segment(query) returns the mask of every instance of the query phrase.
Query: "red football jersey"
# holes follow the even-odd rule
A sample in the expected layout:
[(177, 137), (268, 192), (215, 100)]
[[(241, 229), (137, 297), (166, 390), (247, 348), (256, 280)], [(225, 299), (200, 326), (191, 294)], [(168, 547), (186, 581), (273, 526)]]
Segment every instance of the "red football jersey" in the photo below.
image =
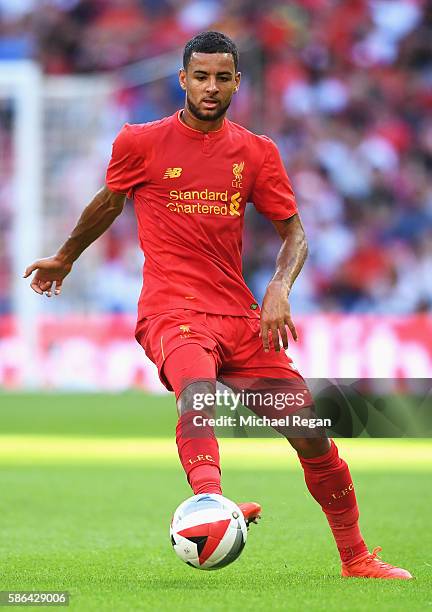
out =
[(145, 256), (143, 285), (138, 308), (138, 320), (150, 315), (179, 308), (224, 315), (258, 316), (256, 301), (243, 279), (241, 256), (245, 205), (250, 202), (269, 219), (280, 220), (291, 217), (297, 210), (292, 188), (275, 144), (267, 136), (258, 136), (225, 118), (222, 129), (205, 134), (187, 126), (180, 120), (180, 111), (171, 116), (152, 123), (133, 125), (125, 124), (115, 140), (106, 179), (108, 188), (114, 192), (127, 193), (134, 201), (140, 244)]

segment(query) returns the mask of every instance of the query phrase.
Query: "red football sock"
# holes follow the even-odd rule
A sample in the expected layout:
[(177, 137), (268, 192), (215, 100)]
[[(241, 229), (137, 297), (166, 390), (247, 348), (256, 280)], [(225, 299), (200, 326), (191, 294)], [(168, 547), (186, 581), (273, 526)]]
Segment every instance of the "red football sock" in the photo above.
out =
[(187, 476), (188, 481), (195, 494), (204, 493), (213, 493), (222, 494), (221, 487), (220, 463), (218, 443), (215, 437), (213, 428), (208, 425), (194, 425), (193, 419), (198, 413), (194, 409), (185, 413), (179, 418), (176, 430), (176, 441), (180, 460)]
[(368, 551), (361, 534), (358, 524), (359, 513), (352, 479), (346, 462), (339, 457), (335, 443), (331, 439), (331, 447), (329, 451), (321, 456), (307, 459), (299, 456), (300, 461), (303, 468), (306, 484), (311, 494), (320, 505), (326, 516), (334, 536), (341, 560), (346, 563)]

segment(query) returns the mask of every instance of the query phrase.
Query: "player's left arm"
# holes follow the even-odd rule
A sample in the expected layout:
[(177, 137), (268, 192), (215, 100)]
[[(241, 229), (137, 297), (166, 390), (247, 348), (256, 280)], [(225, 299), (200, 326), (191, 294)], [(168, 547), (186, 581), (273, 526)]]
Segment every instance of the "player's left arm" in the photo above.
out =
[(267, 288), (264, 298), (261, 311), (261, 335), (264, 351), (269, 352), (269, 330), (272, 334), (273, 344), (276, 351), (280, 351), (280, 338), (284, 348), (288, 348), (287, 326), (294, 340), (297, 341), (297, 332), (291, 317), (289, 295), (294, 282), (303, 267), (308, 251), (305, 233), (299, 216), (297, 213), (284, 220), (273, 220), (272, 222), (283, 242), (276, 260), (276, 271)]

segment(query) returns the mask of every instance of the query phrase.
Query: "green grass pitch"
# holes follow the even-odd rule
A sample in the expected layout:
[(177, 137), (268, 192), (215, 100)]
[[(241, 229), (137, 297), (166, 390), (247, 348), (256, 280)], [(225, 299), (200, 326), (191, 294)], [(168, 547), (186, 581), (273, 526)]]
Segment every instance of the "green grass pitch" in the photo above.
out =
[(168, 534), (169, 520), (175, 507), (191, 494), (177, 459), (173, 433), (176, 419), (172, 396), (154, 397), (136, 393), (117, 395), (0, 395), (0, 590), (68, 590), (71, 596), (70, 609), (86, 611), (180, 610), (184, 611), (335, 610), (432, 610), (432, 440), (339, 440), (342, 455), (350, 462), (360, 504), (362, 529), (370, 547), (383, 546), (382, 558), (408, 568), (417, 578), (411, 582), (350, 580), (339, 579), (338, 556), (323, 514), (307, 492), (296, 458), (283, 440), (221, 440), (224, 494), (237, 501), (256, 500), (263, 504), (263, 518), (259, 525), (251, 527), (245, 551), (237, 562), (218, 572), (200, 572), (181, 563), (172, 551)]

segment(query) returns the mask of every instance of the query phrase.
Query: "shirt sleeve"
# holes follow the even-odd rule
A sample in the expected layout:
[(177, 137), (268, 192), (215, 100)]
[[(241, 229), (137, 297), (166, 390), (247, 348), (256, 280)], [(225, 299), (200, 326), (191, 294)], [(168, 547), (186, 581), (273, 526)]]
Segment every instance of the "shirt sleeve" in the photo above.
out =
[(264, 160), (257, 176), (253, 187), (251, 199), (257, 210), (271, 220), (282, 220), (290, 217), (297, 213), (297, 207), (291, 183), (288, 177), (279, 152), (275, 144), (269, 137), (262, 136), (267, 146)]
[(128, 197), (132, 197), (133, 188), (144, 181), (145, 165), (145, 159), (143, 154), (138, 154), (136, 147), (136, 139), (129, 124), (125, 124), (114, 141), (112, 148), (112, 153), (106, 174), (106, 183), (109, 189), (114, 192), (126, 193)]

